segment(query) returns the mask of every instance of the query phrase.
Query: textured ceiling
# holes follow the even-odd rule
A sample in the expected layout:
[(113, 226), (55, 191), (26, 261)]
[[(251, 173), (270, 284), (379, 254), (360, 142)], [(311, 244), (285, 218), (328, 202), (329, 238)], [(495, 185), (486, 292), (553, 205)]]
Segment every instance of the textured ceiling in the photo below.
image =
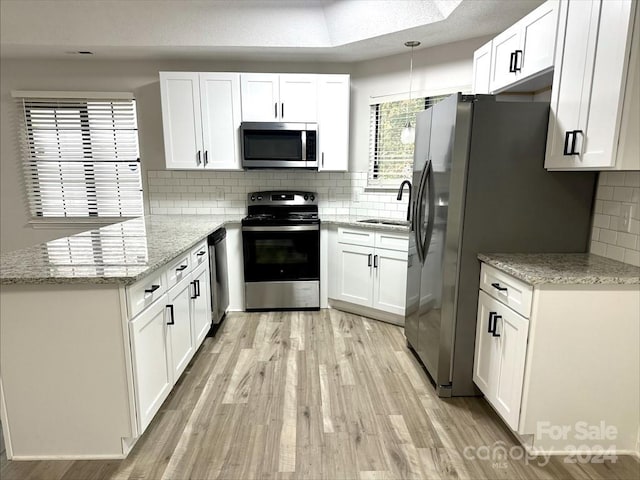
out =
[(96, 54), (91, 58), (172, 59), (298, 60), (315, 61), (354, 62), (405, 52), (404, 41), (419, 40), (422, 48), (497, 33), (510, 25), (540, 4), (542, 0), (236, 0), (1, 0), (0, 5), (0, 54), (6, 58), (69, 58), (68, 51), (89, 50)]

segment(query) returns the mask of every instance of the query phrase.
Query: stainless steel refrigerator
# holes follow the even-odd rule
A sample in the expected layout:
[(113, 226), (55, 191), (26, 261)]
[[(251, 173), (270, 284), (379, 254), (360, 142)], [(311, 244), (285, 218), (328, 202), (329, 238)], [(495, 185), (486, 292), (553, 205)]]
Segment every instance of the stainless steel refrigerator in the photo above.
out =
[(417, 258), (409, 258), (407, 277), (407, 309), (405, 331), (407, 341), (430, 375), (440, 396), (462, 396), (479, 394), (472, 380), (476, 317), (480, 271), (479, 252), (587, 252), (596, 179), (596, 172), (548, 172), (543, 168), (549, 110), (547, 103), (497, 101), (495, 96), (455, 94), (417, 115), (413, 179), (415, 196), (412, 201), (412, 243), (415, 242)]

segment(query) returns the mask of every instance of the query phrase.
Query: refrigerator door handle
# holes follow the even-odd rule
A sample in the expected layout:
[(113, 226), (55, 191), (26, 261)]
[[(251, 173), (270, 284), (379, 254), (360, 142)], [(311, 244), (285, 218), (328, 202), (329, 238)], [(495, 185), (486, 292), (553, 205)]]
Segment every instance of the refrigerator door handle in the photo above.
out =
[[(427, 172), (425, 179), (425, 187), (428, 187), (429, 200), (427, 222), (425, 239), (423, 244), (421, 247), (424, 259), (426, 260), (428, 249), (431, 242), (434, 225), (435, 201), (435, 194), (433, 176), (432, 160), (429, 160), (425, 168)], [(422, 230), (419, 231), (422, 237)]]
[(414, 200), (414, 208), (412, 222), (413, 223), (412, 228), (414, 234), (417, 254), (420, 261), (423, 265), (425, 258), (422, 250), (421, 233), (421, 228), (422, 224), (421, 220), (424, 214), (422, 210), (422, 201), (424, 190), (425, 180), (427, 176), (427, 165), (431, 161), (427, 160), (427, 163), (423, 169), (419, 183), (417, 193)]

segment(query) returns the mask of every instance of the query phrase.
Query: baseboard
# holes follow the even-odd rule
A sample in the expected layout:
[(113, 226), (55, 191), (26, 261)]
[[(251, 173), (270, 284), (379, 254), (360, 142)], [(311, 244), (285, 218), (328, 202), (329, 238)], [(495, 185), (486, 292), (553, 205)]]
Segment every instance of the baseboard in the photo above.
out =
[(353, 304), (339, 300), (333, 299), (328, 300), (329, 307), (350, 313), (382, 321), (403, 327), (405, 320), (404, 316), (382, 311), (368, 307)]

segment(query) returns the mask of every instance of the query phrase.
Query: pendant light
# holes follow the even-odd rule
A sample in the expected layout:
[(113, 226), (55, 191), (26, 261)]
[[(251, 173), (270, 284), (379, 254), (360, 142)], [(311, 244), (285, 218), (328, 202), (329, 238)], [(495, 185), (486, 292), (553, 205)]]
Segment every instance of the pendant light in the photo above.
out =
[(414, 143), (415, 139), (415, 128), (411, 124), (409, 120), (409, 107), (412, 97), (412, 81), (413, 59), (413, 49), (421, 44), (419, 41), (408, 41), (403, 44), (411, 49), (410, 71), (409, 94), (409, 99), (407, 103), (406, 112), (406, 122), (404, 127), (401, 133), (400, 139), (402, 144), (410, 144)]

